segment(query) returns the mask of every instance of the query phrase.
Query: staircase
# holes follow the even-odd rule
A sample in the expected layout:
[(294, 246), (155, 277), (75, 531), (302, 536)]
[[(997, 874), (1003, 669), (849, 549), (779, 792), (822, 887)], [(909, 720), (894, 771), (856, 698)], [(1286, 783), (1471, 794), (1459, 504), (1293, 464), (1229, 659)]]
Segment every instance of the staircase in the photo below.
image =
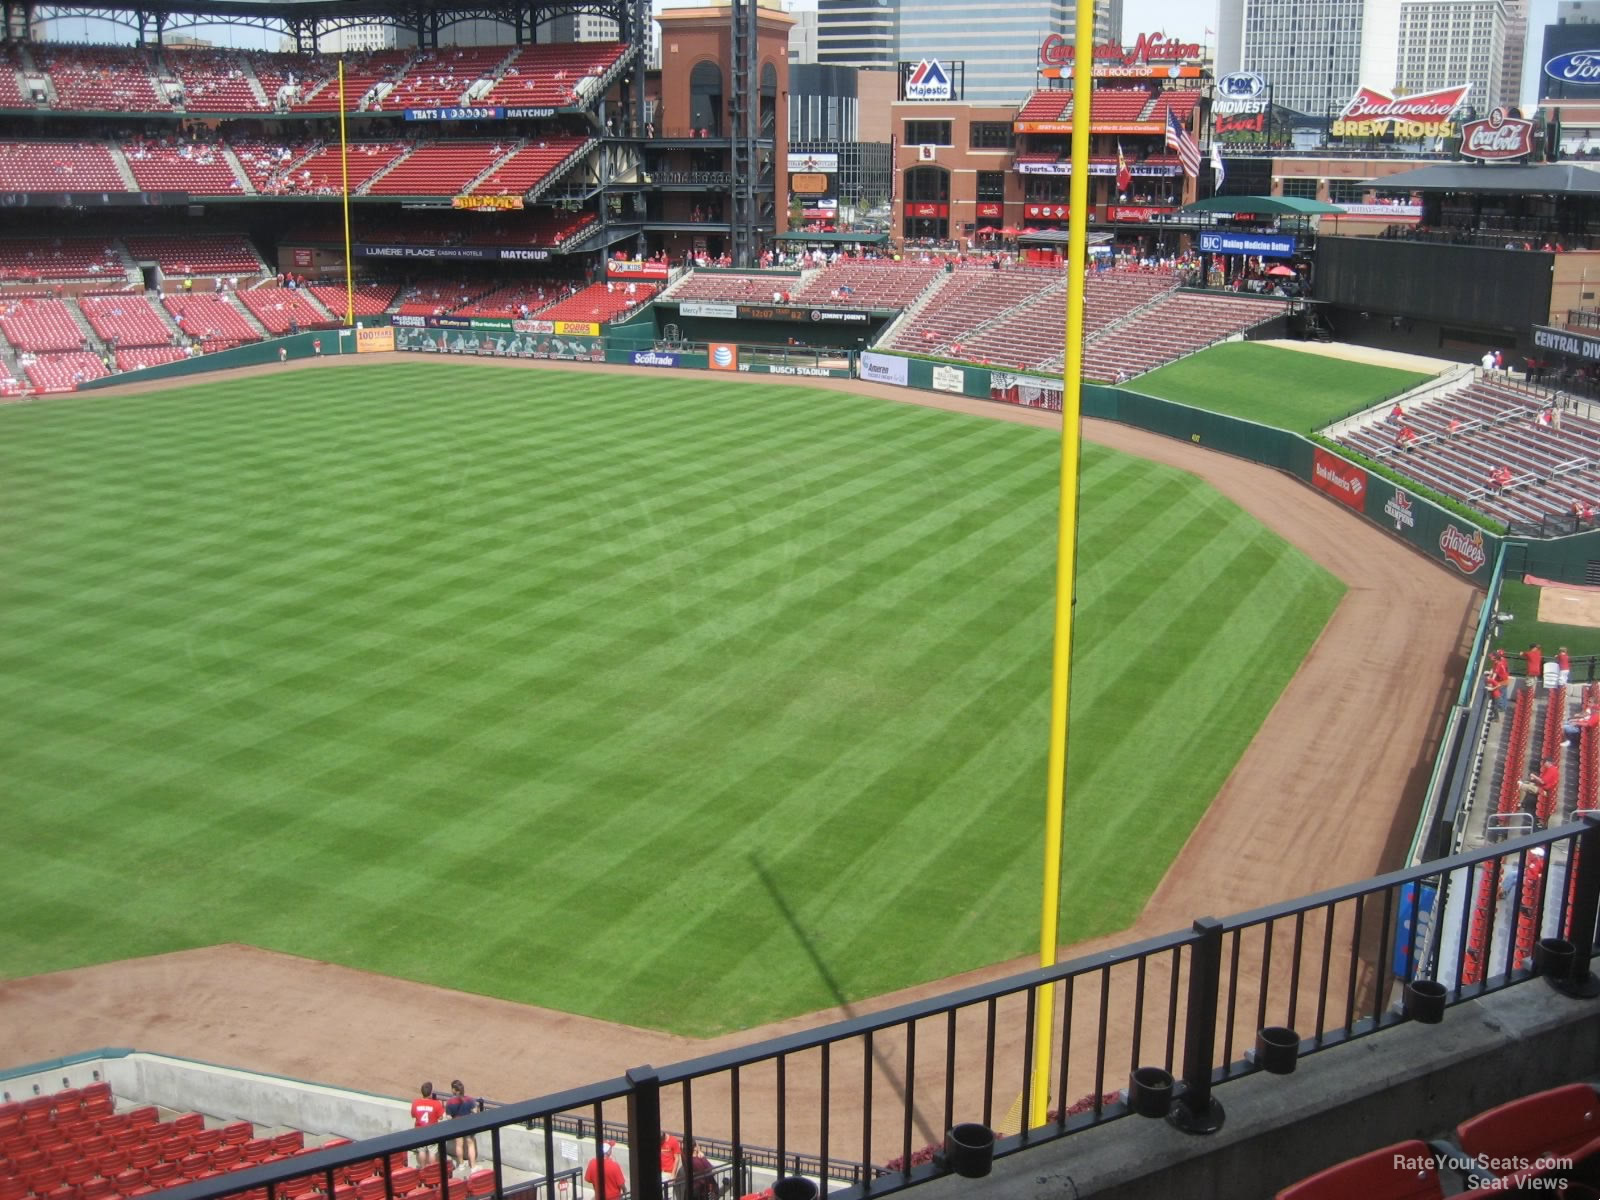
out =
[(481, 183), (508, 161), (517, 153), (527, 145), (526, 139), (519, 139), (512, 143), (506, 152), (460, 188), (460, 194), (472, 194), (473, 189)]
[(328, 320), (342, 324), (344, 319), (343, 312), (335, 313), (312, 292), (307, 288), (299, 291), (300, 297), (314, 310), (325, 315)]
[(113, 161), (127, 191), (134, 192), (142, 191), (133, 174), (122, 149), (115, 141), (107, 142)]
[(223, 142), (222, 147), (223, 157), (228, 163), (241, 185), (242, 193), (251, 195), (258, 194), (249, 174), (231, 146)]
[(351, 195), (363, 195), (368, 193), (372, 184), (381, 179), (410, 157), (412, 150), (408, 150), (398, 156), (383, 168), (372, 175), (358, 188)]
[(229, 304), (245, 321), (262, 340), (271, 340), (274, 335), (270, 334), (249, 309), (231, 293), (224, 293), (224, 302)]
[(240, 69), (253, 96), (262, 107), (263, 112), (271, 111), (275, 103), (275, 97), (268, 97), (247, 56), (241, 55), (237, 60)]
[(105, 353), (105, 347), (97, 332), (92, 327), (74, 299), (69, 298), (63, 302), (74, 323), (83, 335), (85, 346), (97, 354)]

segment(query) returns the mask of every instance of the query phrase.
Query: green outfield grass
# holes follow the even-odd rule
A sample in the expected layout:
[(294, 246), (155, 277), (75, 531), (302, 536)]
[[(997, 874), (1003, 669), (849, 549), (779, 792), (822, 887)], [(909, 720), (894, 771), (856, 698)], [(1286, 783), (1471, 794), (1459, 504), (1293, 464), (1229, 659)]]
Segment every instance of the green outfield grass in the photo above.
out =
[[(819, 390), (689, 377), (505, 370), (431, 361), (228, 379), (129, 399), (89, 395), (0, 409), (5, 637), (0, 644), (0, 806), (12, 847), (0, 876), (0, 974), (10, 977), (230, 940), (624, 1022), (700, 1034), (747, 1026), (1001, 960), (1036, 948), (1052, 609), (1058, 438), (1031, 428)], [(1336, 605), (1342, 585), (1190, 475), (1086, 446), (1063, 930), (1070, 939), (1114, 931), (1132, 921)]]
[(1126, 385), (1131, 390), (1297, 432), (1308, 432), (1415, 387), (1433, 377), (1425, 373), (1369, 365), (1252, 342), (1230, 342), (1213, 347), (1142, 376)]

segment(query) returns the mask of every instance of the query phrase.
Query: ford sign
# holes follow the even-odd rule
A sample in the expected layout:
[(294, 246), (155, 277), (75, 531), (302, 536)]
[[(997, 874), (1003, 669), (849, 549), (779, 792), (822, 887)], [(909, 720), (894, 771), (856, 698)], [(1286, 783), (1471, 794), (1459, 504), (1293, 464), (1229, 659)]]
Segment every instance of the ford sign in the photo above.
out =
[(1555, 56), (1544, 64), (1544, 73), (1553, 79), (1583, 85), (1600, 85), (1600, 48), (1570, 52)]
[(1230, 99), (1254, 99), (1261, 96), (1266, 90), (1266, 82), (1262, 76), (1254, 72), (1233, 72), (1217, 80), (1215, 86), (1216, 97)]

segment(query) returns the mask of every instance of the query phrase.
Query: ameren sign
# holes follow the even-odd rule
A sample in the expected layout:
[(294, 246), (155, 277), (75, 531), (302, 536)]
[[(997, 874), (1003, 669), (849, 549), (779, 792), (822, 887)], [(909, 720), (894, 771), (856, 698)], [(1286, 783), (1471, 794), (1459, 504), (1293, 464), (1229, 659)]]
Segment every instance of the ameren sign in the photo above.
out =
[[(1094, 46), (1092, 58), (1096, 62), (1117, 62), (1127, 67), (1142, 63), (1175, 63), (1201, 58), (1201, 48), (1198, 44), (1169, 39), (1162, 33), (1140, 34), (1132, 47), (1126, 47), (1117, 43), (1105, 43)], [(1071, 62), (1075, 56), (1075, 46), (1060, 34), (1051, 34), (1041, 43), (1038, 55), (1040, 63), (1047, 66), (1059, 66)]]
[(1332, 136), (1339, 137), (1393, 136), (1404, 139), (1455, 136), (1457, 129), (1450, 117), (1465, 99), (1470, 85), (1461, 85), (1397, 98), (1368, 87), (1361, 87), (1332, 124)]

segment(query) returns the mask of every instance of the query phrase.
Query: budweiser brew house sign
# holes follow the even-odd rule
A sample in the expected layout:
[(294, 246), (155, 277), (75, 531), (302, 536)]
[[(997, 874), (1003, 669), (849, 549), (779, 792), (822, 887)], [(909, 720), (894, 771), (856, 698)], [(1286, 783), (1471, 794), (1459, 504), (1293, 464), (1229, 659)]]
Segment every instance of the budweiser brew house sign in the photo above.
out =
[(1469, 158), (1490, 161), (1517, 159), (1532, 154), (1534, 122), (1507, 115), (1503, 108), (1495, 108), (1487, 118), (1464, 123), (1462, 129), (1461, 156)]
[(1457, 128), (1450, 118), (1466, 97), (1471, 85), (1460, 85), (1396, 98), (1368, 87), (1361, 87), (1333, 123), (1331, 132), (1334, 137), (1366, 137), (1391, 135), (1398, 139), (1442, 138), (1455, 136)]

